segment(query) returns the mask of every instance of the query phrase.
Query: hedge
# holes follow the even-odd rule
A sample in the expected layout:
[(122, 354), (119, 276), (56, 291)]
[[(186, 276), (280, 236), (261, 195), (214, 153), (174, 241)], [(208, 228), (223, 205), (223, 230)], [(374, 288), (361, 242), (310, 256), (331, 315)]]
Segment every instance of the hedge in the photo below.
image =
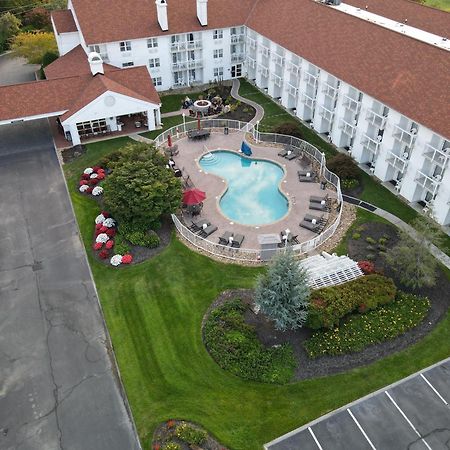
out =
[(239, 299), (234, 299), (211, 312), (204, 326), (203, 333), (204, 341), (208, 351), (215, 361), (225, 370), (245, 379), (271, 383), (283, 384), (289, 382), (293, 375), (296, 364), (291, 345), (287, 344), (275, 347), (265, 348), (260, 342), (253, 327), (245, 323), (244, 314), (246, 308)]
[(358, 278), (343, 284), (319, 289), (312, 292), (310, 298), (310, 303), (307, 326), (313, 329), (326, 328), (331, 328), (337, 325), (341, 318), (357, 309), (361, 312), (374, 309), (381, 305), (386, 304), (394, 300), (396, 293), (396, 288), (394, 283), (391, 279), (378, 274), (373, 274)]
[(418, 297), (411, 294), (399, 293), (396, 299), (391, 303), (364, 314), (354, 314), (345, 319), (341, 325), (332, 330), (320, 331), (315, 332), (304, 344), (306, 350), (309, 356), (313, 358), (326, 355), (337, 355), (359, 351), (371, 345), (395, 338), (417, 325), (424, 319), (430, 306), (430, 301), (426, 298)]

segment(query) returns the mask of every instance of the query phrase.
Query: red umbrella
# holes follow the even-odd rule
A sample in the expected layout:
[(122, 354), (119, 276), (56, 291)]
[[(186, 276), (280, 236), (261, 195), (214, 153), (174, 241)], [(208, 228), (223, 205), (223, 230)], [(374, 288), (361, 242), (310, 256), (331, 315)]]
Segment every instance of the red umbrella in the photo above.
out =
[(201, 129), (200, 120), (200, 113), (198, 113), (198, 117), (197, 128), (199, 130)]
[(195, 205), (200, 203), (204, 200), (205, 200), (206, 196), (205, 192), (201, 191), (198, 188), (195, 188), (184, 191), (183, 196), (183, 203), (187, 205)]
[(172, 145), (172, 141), (170, 133), (167, 138), (168, 147), (171, 147)]

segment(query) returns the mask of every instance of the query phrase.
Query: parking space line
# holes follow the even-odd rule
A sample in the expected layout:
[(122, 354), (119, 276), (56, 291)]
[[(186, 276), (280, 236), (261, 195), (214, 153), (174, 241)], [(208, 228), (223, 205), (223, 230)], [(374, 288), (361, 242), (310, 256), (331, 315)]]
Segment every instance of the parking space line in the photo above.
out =
[(435, 393), (440, 399), (441, 400), (442, 400), (445, 405), (449, 406), (448, 402), (443, 398), (437, 390), (422, 373), (420, 375), (422, 378)]
[(385, 391), (385, 393), (403, 417), (418, 436), (429, 450), (433, 450), (431, 448), (419, 432), (401, 409), (389, 393), (388, 391)]
[(310, 433), (313, 438), (319, 449), (319, 450), (323, 450), (323, 449), (315, 435), (312, 429), (310, 428), (312, 427), (308, 427), (308, 429)]
[(347, 408), (347, 410), (349, 414), (361, 432), (368, 442), (372, 449), (372, 450), (376, 450), (376, 448), (367, 435), (364, 430), (355, 417), (349, 408)]

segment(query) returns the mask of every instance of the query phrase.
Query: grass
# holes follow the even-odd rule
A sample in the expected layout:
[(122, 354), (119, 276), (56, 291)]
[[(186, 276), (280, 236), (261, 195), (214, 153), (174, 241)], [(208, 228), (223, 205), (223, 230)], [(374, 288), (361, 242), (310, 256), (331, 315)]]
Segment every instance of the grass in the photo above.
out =
[(423, 0), (422, 4), (432, 7), (440, 9), (445, 11), (450, 12), (450, 0)]
[(188, 92), (172, 94), (164, 95), (161, 96), (161, 100), (162, 104), (161, 109), (161, 113), (166, 113), (181, 110), (182, 103), (187, 95), (189, 97), (195, 101), (202, 92), (200, 91), (196, 91)]
[(64, 168), (72, 201), (95, 280), (125, 387), (144, 449), (149, 449), (152, 432), (160, 422), (173, 418), (183, 418), (201, 424), (225, 445), (236, 450), (259, 450), (262, 444), (307, 422), (379, 388), (447, 357), (450, 338), (450, 315), (445, 318), (426, 338), (408, 349), (385, 358), (369, 366), (356, 369), (344, 374), (304, 381), (282, 386), (276, 386), (245, 381), (225, 372), (216, 365), (206, 351), (201, 338), (201, 321), (206, 310), (219, 293), (226, 289), (252, 286), (259, 269), (219, 263), (191, 251), (176, 239), (158, 256), (144, 263), (123, 269), (115, 269), (101, 264), (92, 258), (90, 247), (94, 219), (99, 209), (95, 201), (79, 194), (75, 189), (80, 169), (95, 163), (94, 156), (100, 156), (119, 145), (112, 140), (89, 145), (87, 154)]
[[(162, 129), (144, 132), (145, 133), (139, 133), (140, 135), (149, 139), (154, 139), (160, 134), (170, 128), (183, 123), (182, 115), (174, 116), (163, 118), (163, 125)], [(195, 120), (193, 117), (186, 116), (184, 121), (189, 122)]]

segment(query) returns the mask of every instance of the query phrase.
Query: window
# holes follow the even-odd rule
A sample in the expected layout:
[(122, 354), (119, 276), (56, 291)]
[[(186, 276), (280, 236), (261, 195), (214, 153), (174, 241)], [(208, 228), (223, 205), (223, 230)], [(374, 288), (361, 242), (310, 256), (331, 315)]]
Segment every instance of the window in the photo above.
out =
[(101, 57), (103, 61), (108, 61), (108, 58), (106, 46), (105, 44), (100, 44), (102, 45), (90, 45), (89, 47), (89, 51), (98, 53)]
[(131, 51), (131, 42), (129, 41), (123, 41), (121, 42), (120, 43), (120, 51), (123, 52)]
[(223, 67), (218, 67), (214, 68), (214, 77), (216, 78), (223, 77)]
[(190, 71), (189, 69), (189, 78), (190, 82), (195, 82), (196, 80), (196, 73), (195, 69), (191, 69)]
[(152, 48), (157, 48), (158, 46), (158, 42), (157, 38), (149, 38), (151, 39), (147, 39), (147, 46), (149, 49)]
[(180, 42), (181, 38), (180, 40), (180, 35), (173, 35), (172, 34), (171, 39), (172, 44)]
[(213, 39), (222, 39), (223, 37), (223, 30), (214, 30), (213, 35)]
[(160, 58), (152, 58), (150, 59), (149, 60), (149, 67), (152, 68), (156, 68), (160, 67)]
[(132, 62), (124, 62), (126, 63), (122, 63), (122, 66), (123, 68), (130, 67), (134, 66), (134, 63)]
[(223, 58), (223, 49), (215, 49), (213, 54), (214, 58), (214, 59)]
[(155, 77), (154, 79), (153, 77), (153, 82), (154, 86), (161, 86), (162, 84), (162, 78), (160, 77)]

